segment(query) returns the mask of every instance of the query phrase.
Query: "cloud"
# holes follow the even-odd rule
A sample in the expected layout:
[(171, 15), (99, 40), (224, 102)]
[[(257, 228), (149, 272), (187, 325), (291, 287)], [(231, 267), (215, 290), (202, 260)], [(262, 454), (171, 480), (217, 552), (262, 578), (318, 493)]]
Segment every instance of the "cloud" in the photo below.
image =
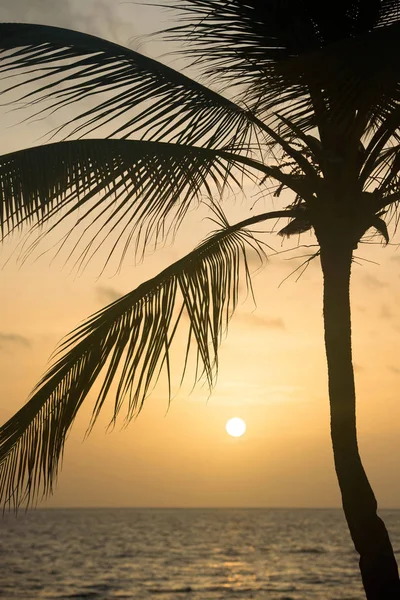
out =
[(364, 274), (363, 280), (364, 284), (371, 289), (379, 289), (385, 287), (387, 287), (388, 283), (384, 282), (375, 276), (370, 274), (366, 274), (365, 276)]
[(70, 0), (74, 17), (78, 20), (77, 28), (81, 31), (83, 31), (109, 39), (125, 46), (132, 47), (130, 41), (136, 33), (134, 25), (135, 10), (128, 3), (118, 2), (114, 0), (81, 0)]
[(380, 315), (381, 318), (388, 320), (392, 320), (394, 317), (394, 315), (390, 309), (387, 305), (382, 305)]
[(400, 368), (393, 366), (388, 366), (388, 369), (392, 372), (397, 375), (400, 375)]
[(366, 307), (362, 305), (358, 305), (354, 308), (359, 312), (364, 313), (366, 311)]
[(6, 21), (38, 23), (50, 25), (69, 27), (73, 26), (76, 17), (68, 0), (61, 1), (49, 0), (2, 0), (0, 10), (0, 20)]
[(250, 268), (258, 270), (259, 269), (265, 264), (265, 259), (257, 253), (257, 251), (251, 248), (247, 250), (246, 249), (246, 254), (247, 262)]
[(2, 0), (0, 8), (0, 21), (5, 21), (33, 23), (69, 28), (99, 36), (126, 45), (135, 33), (134, 26), (134, 10), (131, 6), (112, 0)]
[(17, 345), (25, 347), (30, 347), (31, 345), (29, 339), (19, 334), (7, 333), (0, 332), (0, 349), (4, 349), (10, 345)]
[[(304, 391), (303, 387), (295, 386), (284, 384), (271, 385), (265, 382), (251, 382), (233, 378), (228, 382), (220, 382), (212, 397), (212, 403), (221, 406), (263, 406), (275, 404), (290, 403), (296, 402), (304, 400)], [(204, 402), (204, 393), (196, 390), (190, 397), (191, 401), (199, 401)]]
[(251, 326), (263, 327), (270, 329), (278, 329), (282, 330), (286, 329), (285, 323), (282, 318), (276, 317), (266, 317), (258, 315), (254, 313), (249, 314), (247, 313), (241, 313), (240, 316), (241, 321), (246, 323)]
[(115, 301), (120, 298), (122, 294), (114, 288), (110, 286), (96, 286), (96, 294), (97, 298), (102, 305), (111, 303)]

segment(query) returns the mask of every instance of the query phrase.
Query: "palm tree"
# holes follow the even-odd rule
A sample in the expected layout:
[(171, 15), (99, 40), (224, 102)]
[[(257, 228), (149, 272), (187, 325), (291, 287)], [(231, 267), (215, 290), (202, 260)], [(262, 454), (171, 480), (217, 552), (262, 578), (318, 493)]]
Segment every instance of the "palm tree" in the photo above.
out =
[[(263, 250), (250, 227), (276, 218), (289, 219), (279, 233), (288, 236), (312, 230), (316, 236), (324, 279), (323, 305), (334, 461), (349, 530), (360, 559), (360, 571), (368, 600), (400, 599), (399, 572), (385, 525), (377, 514), (377, 503), (362, 464), (357, 446), (354, 378), (352, 362), (349, 286), (353, 252), (366, 232), (373, 229), (389, 241), (387, 223), (396, 218), (400, 194), (399, 177), (400, 69), (400, 0), (340, 0), (327, 7), (317, 0), (264, 0), (180, 0), (175, 9), (181, 11), (180, 24), (166, 31), (167, 39), (184, 43), (187, 56), (223, 93), (218, 93), (160, 63), (122, 46), (74, 31), (37, 25), (0, 24), (1, 72), (6, 77), (16, 76), (7, 89), (20, 90), (27, 82), (30, 87), (19, 96), (34, 107), (41, 103), (40, 115), (89, 99), (93, 104), (64, 125), (65, 140), (0, 157), (1, 226), (4, 236), (28, 223), (37, 231), (47, 232), (74, 215), (82, 233), (74, 249), (83, 263), (110, 237), (110, 255), (120, 247), (124, 253), (134, 236), (139, 253), (150, 239), (161, 240), (180, 225), (189, 207), (200, 203), (205, 194), (213, 197), (218, 229), (188, 255), (88, 319), (63, 341), (53, 365), (35, 388), (27, 404), (0, 429), (0, 477), (2, 502), (16, 505), (52, 491), (67, 432), (96, 378), (104, 376), (91, 421), (95, 421), (114, 380), (117, 384), (114, 413), (116, 419), (124, 399), (128, 404), (128, 419), (138, 412), (163, 367), (170, 378), (170, 348), (184, 312), (189, 316), (187, 352), (195, 344), (197, 361), (196, 380), (204, 376), (212, 388), (218, 366), (217, 344), (237, 302), (239, 279), (250, 280), (246, 253), (251, 248), (261, 255)], [(268, 179), (277, 183), (276, 196), (285, 188), (295, 194), (291, 205), (229, 225), (215, 204), (225, 187), (241, 185), (245, 176), (262, 185)], [(104, 140), (90, 137), (97, 128), (110, 125), (118, 118), (113, 130)]]

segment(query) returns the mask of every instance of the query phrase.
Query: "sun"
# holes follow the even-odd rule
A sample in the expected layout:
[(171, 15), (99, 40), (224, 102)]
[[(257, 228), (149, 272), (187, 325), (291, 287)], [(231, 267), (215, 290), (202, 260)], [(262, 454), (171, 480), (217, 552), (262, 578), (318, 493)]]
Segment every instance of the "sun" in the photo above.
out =
[(246, 425), (244, 421), (240, 418), (236, 417), (228, 420), (226, 424), (226, 429), (227, 433), (233, 437), (239, 437), (243, 435), (245, 433), (246, 429)]

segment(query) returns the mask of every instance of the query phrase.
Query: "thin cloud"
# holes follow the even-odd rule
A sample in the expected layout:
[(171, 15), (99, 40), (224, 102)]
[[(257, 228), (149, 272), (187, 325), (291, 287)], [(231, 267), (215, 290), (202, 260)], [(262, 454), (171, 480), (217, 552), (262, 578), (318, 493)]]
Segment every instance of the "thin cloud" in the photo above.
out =
[(363, 277), (363, 281), (365, 285), (371, 289), (379, 289), (385, 287), (387, 287), (388, 284), (375, 276), (371, 274), (367, 274)]
[(32, 23), (62, 27), (76, 30), (103, 37), (119, 43), (132, 45), (128, 42), (135, 33), (134, 26), (134, 9), (122, 3), (117, 3), (113, 0), (52, 0), (2, 0), (0, 8), (0, 20), (4, 22), (13, 22)]
[(79, 30), (94, 34), (127, 46), (132, 47), (132, 36), (135, 35), (134, 18), (134, 9), (126, 3), (116, 3), (115, 0), (86, 0), (83, 2), (80, 0), (71, 0), (71, 4), (74, 17), (79, 23)]
[(286, 328), (285, 324), (282, 318), (276, 317), (266, 317), (258, 315), (253, 313), (249, 314), (243, 312), (240, 316), (241, 321), (246, 323), (251, 326), (264, 327), (264, 328), (273, 329), (285, 330)]
[(355, 308), (356, 311), (363, 313), (366, 311), (366, 307), (362, 305), (357, 305)]
[(4, 21), (12, 21), (17, 22), (49, 24), (59, 26), (70, 27), (76, 24), (71, 5), (68, 1), (60, 2), (56, 2), (53, 0), (3, 0), (0, 9), (0, 19)]
[(112, 303), (118, 299), (123, 295), (119, 291), (114, 288), (110, 286), (96, 286), (96, 295), (98, 300), (102, 305)]
[(265, 263), (265, 259), (255, 250), (254, 249), (250, 249), (246, 251), (246, 256), (247, 262), (250, 268), (253, 269), (253, 268), (258, 269), (262, 267)]
[(400, 375), (400, 368), (393, 366), (388, 366), (388, 369), (393, 373), (397, 375)]
[(387, 305), (382, 305), (380, 315), (381, 318), (387, 320), (392, 320), (394, 317), (394, 315), (390, 309)]
[(31, 343), (29, 339), (24, 336), (17, 334), (0, 332), (0, 349), (3, 349), (11, 345), (16, 345), (26, 347), (30, 347)]

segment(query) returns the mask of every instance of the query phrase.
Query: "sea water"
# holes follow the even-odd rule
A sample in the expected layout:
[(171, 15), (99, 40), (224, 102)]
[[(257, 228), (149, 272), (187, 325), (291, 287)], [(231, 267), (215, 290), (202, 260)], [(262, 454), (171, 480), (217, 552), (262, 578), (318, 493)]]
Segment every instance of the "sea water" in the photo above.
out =
[[(0, 600), (107, 600), (118, 599), (153, 600), (313, 600), (360, 600), (364, 597), (360, 581), (357, 558), (341, 510), (307, 509), (40, 509), (15, 516), (8, 514), (0, 521)], [(400, 556), (400, 511), (381, 511), (396, 550)]]

